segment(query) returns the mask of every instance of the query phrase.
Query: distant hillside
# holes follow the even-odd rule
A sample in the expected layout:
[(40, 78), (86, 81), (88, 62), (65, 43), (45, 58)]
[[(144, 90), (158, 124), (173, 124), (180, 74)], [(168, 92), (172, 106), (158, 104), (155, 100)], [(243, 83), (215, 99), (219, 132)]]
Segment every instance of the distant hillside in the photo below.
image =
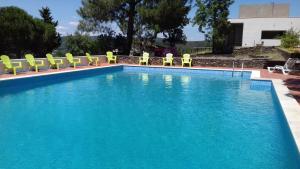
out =
[[(201, 47), (206, 47), (211, 45), (206, 41), (187, 41), (186, 44), (176, 44), (176, 47), (182, 49), (189, 49)], [(167, 43), (163, 43), (163, 38), (157, 38), (155, 43), (157, 46), (168, 47), (168, 44)], [(66, 40), (65, 42), (65, 37), (62, 37), (62, 42), (61, 46), (56, 50), (61, 51), (65, 51), (66, 49), (66, 44), (65, 46)], [(97, 36), (91, 36), (92, 39), (95, 40), (97, 39)]]
[[(186, 44), (176, 44), (176, 47), (179, 48), (184, 48), (182, 49), (190, 48), (205, 47), (206, 47), (210, 46), (208, 42), (206, 41), (187, 41)], [(156, 41), (156, 45), (163, 46), (163, 47), (167, 47), (168, 45), (167, 43), (163, 43), (163, 38), (157, 38)]]

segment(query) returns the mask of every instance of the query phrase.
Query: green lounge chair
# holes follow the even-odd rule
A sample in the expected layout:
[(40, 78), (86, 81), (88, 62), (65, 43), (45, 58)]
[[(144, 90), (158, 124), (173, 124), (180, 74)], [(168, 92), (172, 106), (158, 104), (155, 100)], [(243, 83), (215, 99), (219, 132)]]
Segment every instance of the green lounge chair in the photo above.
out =
[(32, 54), (26, 54), (25, 57), (30, 67), (30, 68), (34, 68), (36, 73), (37, 72), (38, 72), (40, 67), (44, 66), (45, 65), (43, 60), (36, 60)]
[(76, 65), (81, 63), (81, 59), (79, 58), (74, 58), (72, 54), (70, 53), (66, 53), (65, 56), (66, 54), (66, 58), (69, 63), (75, 68), (76, 68)]
[(61, 65), (63, 64), (63, 60), (61, 59), (54, 59), (52, 54), (48, 54), (50, 53), (46, 54), (46, 56), (50, 65), (50, 69), (52, 67), (53, 68), (57, 68), (58, 71), (60, 66)]
[(88, 59), (88, 64), (91, 65), (92, 65), (94, 62), (96, 66), (98, 66), (99, 58), (97, 57), (93, 57), (88, 53), (86, 53), (87, 61)]
[(173, 54), (171, 53), (167, 53), (165, 58), (163, 58), (163, 66), (166, 66), (166, 64), (170, 64), (171, 67), (173, 64)]
[(115, 64), (117, 60), (117, 57), (113, 55), (113, 52), (109, 51), (106, 53), (107, 57), (106, 55), (108, 63), (110, 64), (112, 60)]
[(143, 63), (147, 65), (148, 65), (149, 57), (149, 53), (145, 52), (144, 52), (142, 57), (139, 58), (139, 64), (142, 65)]
[(21, 69), (22, 67), (22, 63), (20, 62), (11, 62), (9, 57), (7, 55), (3, 55), (0, 57), (2, 61), (4, 66), (4, 70), (7, 71), (12, 70), (13, 74), (16, 75), (16, 71), (17, 69)]
[(182, 58), (181, 57), (182, 62), (182, 66), (183, 68), (186, 63), (187, 65), (188, 63), (189, 67), (191, 67), (192, 61), (191, 56), (190, 58), (190, 54), (184, 54)]

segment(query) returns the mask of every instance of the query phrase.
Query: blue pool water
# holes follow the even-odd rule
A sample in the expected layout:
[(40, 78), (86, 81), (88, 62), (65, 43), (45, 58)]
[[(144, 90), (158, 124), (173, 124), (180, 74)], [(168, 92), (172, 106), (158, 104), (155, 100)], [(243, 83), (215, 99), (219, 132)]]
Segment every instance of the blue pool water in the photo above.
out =
[(98, 71), (90, 72), (91, 76), (85, 76), (79, 73), (60, 75), (7, 82), (0, 83), (0, 169), (7, 169), (117, 169), (217, 169), (221, 168), (234, 169), (293, 169), (300, 168), (299, 159), (299, 154), (275, 96), (270, 86), (260, 88), (258, 84), (250, 84), (249, 74), (245, 74), (245, 79), (238, 76), (232, 77), (226, 72), (205, 73), (197, 71), (190, 72), (160, 71), (130, 68), (124, 68), (124, 70)]

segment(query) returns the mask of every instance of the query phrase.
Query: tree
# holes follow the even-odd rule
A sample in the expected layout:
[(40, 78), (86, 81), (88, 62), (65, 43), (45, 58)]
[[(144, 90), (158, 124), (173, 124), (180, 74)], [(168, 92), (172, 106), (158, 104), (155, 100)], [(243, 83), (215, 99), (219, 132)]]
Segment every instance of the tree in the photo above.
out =
[(78, 10), (78, 14), (83, 18), (80, 22), (79, 28), (84, 31), (98, 31), (102, 32), (108, 30), (107, 23), (116, 22), (119, 27), (123, 33), (127, 35), (128, 44), (126, 49), (126, 53), (129, 53), (133, 41), (134, 31), (134, 23), (137, 11), (137, 7), (142, 0), (86, 0), (82, 0), (82, 7)]
[(47, 7), (41, 7), (43, 8), (39, 10), (40, 15), (43, 19), (44, 22), (50, 24), (51, 24), (56, 27), (57, 25), (58, 27), (58, 21), (54, 21), (53, 17), (51, 16), (51, 12), (49, 8)]
[(199, 31), (206, 34), (207, 39), (212, 41), (213, 53), (222, 53), (227, 52), (226, 40), (230, 30), (230, 24), (228, 20), (229, 13), (229, 9), (230, 5), (235, 1), (231, 0), (196, 0), (197, 11), (193, 21), (195, 26), (195, 24), (199, 25)]
[[(107, 25), (110, 23), (117, 23), (119, 28), (127, 38), (127, 44), (126, 53), (128, 54), (132, 47), (133, 40), (135, 37), (140, 38), (146, 37), (150, 39), (155, 39), (158, 33), (164, 33), (163, 35), (168, 39), (167, 41), (172, 40), (171, 44), (174, 44), (173, 40), (180, 42), (185, 39), (184, 38), (183, 31), (178, 31), (178, 29), (182, 29), (190, 20), (186, 17), (191, 7), (186, 3), (192, 0), (82, 0), (82, 7), (78, 11), (78, 13), (82, 18), (79, 25), (79, 30), (89, 32), (97, 32), (106, 33), (112, 31)], [(178, 40), (170, 37), (178, 37), (183, 38)], [(170, 35), (175, 32), (177, 34)], [(178, 33), (182, 33), (179, 37)]]
[(87, 35), (83, 35), (76, 31), (74, 35), (70, 35), (65, 37), (65, 45), (67, 52), (71, 52), (74, 55), (85, 55), (85, 52), (93, 53), (95, 48), (95, 43), (91, 37)]
[(21, 58), (21, 57), (24, 53), (30, 49), (31, 44), (31, 40), (33, 36), (34, 32), (32, 31), (33, 29), (33, 18), (29, 15), (23, 10), (16, 7), (3, 7), (1, 8), (0, 9), (0, 44), (0, 53), (3, 54), (9, 55), (13, 58)]
[(47, 39), (44, 40), (44, 43), (43, 48), (45, 52), (45, 53), (50, 52), (52, 52), (52, 50), (58, 48), (61, 44), (61, 35), (57, 32), (55, 31), (57, 30), (52, 28), (54, 27), (55, 29), (58, 25), (58, 21), (54, 21), (53, 17), (51, 16), (51, 12), (49, 8), (47, 7), (43, 7), (43, 8), (39, 10), (40, 14), (40, 15), (42, 18), (44, 23), (48, 25), (45, 25), (45, 33), (47, 33)]
[(42, 20), (37, 18), (34, 18), (21, 9), (16, 7), (2, 7), (0, 10), (0, 39), (1, 37), (0, 46), (0, 54), (6, 54), (13, 58), (21, 58), (26, 53), (32, 53), (38, 57), (45, 57), (45, 53), (51, 52), (59, 45), (52, 41), (57, 34), (55, 28), (52, 24), (46, 23)]
[(177, 43), (185, 43), (186, 37), (183, 32), (183, 28), (189, 23), (189, 19), (186, 17), (189, 12), (191, 7), (190, 6), (191, 1), (189, 0), (148, 0), (143, 3), (142, 8), (140, 8), (140, 11), (142, 19), (146, 25), (149, 25), (149, 28), (153, 30), (156, 38), (157, 33), (162, 33), (165, 38), (164, 42), (168, 42), (172, 48)]
[(173, 47), (177, 44), (175, 43), (185, 43), (186, 41), (186, 37), (183, 32), (183, 29), (181, 28), (177, 28), (169, 30), (168, 29), (165, 33), (164, 31), (163, 34), (165, 38), (163, 41), (169, 43), (171, 47)]
[(294, 30), (295, 29), (291, 29), (289, 30), (282, 36), (281, 37), (281, 46), (285, 48), (293, 48), (299, 45), (300, 43), (300, 33)]

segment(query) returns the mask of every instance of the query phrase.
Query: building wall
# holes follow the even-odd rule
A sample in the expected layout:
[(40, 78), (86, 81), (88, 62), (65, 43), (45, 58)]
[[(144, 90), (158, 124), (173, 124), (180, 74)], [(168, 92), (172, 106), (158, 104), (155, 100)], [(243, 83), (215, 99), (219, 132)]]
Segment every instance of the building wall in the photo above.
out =
[(261, 39), (262, 30), (263, 31), (286, 31), (292, 28), (293, 28), (298, 31), (300, 31), (300, 18), (249, 18), (247, 19), (230, 19), (229, 21), (232, 23), (243, 23), (243, 35), (242, 46), (245, 47), (251, 47), (264, 43), (264, 46), (280, 46), (281, 43), (279, 39)]
[(289, 4), (276, 4), (273, 3), (269, 4), (263, 4), (245, 5), (241, 5), (240, 8), (239, 18), (288, 18), (289, 16)]

